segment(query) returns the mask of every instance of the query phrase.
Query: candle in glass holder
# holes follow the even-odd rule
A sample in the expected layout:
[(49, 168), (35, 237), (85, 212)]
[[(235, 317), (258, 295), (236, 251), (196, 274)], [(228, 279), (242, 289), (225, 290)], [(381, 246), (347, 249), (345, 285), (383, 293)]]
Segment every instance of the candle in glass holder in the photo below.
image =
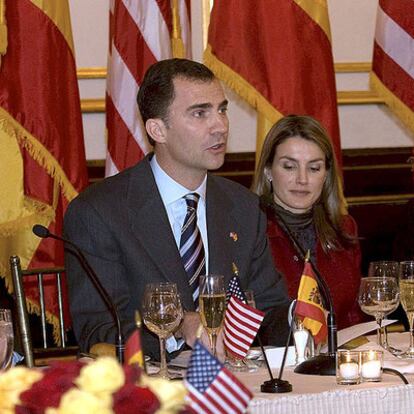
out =
[(338, 350), (337, 355), (336, 380), (338, 384), (348, 385), (353, 384), (358, 384), (360, 381), (360, 353), (356, 351)]
[(368, 351), (362, 351), (361, 360), (361, 377), (364, 382), (376, 382), (381, 380), (382, 373), (383, 359), (383, 351), (377, 350), (370, 350)]

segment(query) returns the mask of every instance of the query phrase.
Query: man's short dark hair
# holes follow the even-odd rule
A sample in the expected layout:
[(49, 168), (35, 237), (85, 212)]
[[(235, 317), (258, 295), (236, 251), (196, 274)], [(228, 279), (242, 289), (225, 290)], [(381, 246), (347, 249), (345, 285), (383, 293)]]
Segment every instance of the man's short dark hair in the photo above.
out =
[[(137, 102), (144, 124), (149, 119), (157, 118), (162, 119), (168, 126), (168, 109), (175, 97), (173, 79), (180, 78), (197, 81), (209, 82), (215, 79), (213, 72), (203, 64), (186, 59), (174, 58), (160, 61), (150, 66), (145, 75), (137, 96)], [(148, 136), (150, 142), (153, 146), (154, 141)]]

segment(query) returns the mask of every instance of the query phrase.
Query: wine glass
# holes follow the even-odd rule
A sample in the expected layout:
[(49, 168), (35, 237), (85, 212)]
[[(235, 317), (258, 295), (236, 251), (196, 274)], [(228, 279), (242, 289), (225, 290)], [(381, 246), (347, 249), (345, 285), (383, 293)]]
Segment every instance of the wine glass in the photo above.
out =
[(399, 264), (397, 261), (387, 261), (384, 260), (380, 261), (374, 261), (369, 263), (368, 276), (371, 277), (393, 277), (398, 278)]
[(168, 369), (167, 368), (165, 343), (166, 338), (170, 336), (179, 326), (183, 317), (183, 312), (179, 295), (177, 291), (177, 287), (175, 283), (163, 282), (151, 283), (146, 285), (145, 289), (142, 309), (144, 322), (149, 330), (154, 333), (159, 337), (160, 347), (160, 369), (157, 375), (165, 379), (169, 379)]
[(13, 348), (13, 338), (14, 340), (11, 312), (9, 309), (0, 309), (0, 370), (5, 370), (10, 366), (12, 358)]
[(397, 278), (391, 277), (366, 277), (361, 279), (358, 301), (362, 311), (369, 315), (374, 316), (378, 325), (377, 332), (377, 338), (378, 344), (384, 347), (386, 346), (384, 343), (381, 328), (383, 318), (388, 314), (394, 311), (398, 307), (399, 301), (399, 291)]
[[(369, 263), (368, 276), (371, 277), (393, 277), (398, 278), (399, 272), (399, 261), (393, 261), (381, 260), (379, 261), (374, 261)], [(401, 350), (394, 348), (388, 344), (387, 326), (379, 328), (382, 330), (383, 340), (383, 347), (393, 353), (398, 354)]]
[(400, 287), (401, 301), (402, 306), (407, 315), (408, 320), (409, 324), (410, 336), (410, 343), (409, 347), (406, 351), (398, 356), (402, 358), (407, 358), (414, 359), (414, 332), (413, 328), (414, 320), (414, 261), (405, 261), (400, 263), (399, 283)]
[(224, 276), (220, 275), (214, 275), (210, 274), (200, 276), (199, 303), (199, 309), (201, 321), (209, 336), (211, 352), (216, 357), (216, 345), (217, 335), (221, 327), (223, 322), (226, 304), (226, 299), (224, 283)]

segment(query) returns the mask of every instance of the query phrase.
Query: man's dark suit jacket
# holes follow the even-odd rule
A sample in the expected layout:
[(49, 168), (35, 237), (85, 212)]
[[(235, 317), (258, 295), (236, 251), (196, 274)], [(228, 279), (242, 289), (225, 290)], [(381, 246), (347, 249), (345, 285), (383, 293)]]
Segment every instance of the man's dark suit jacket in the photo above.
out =
[[(69, 204), (64, 221), (64, 235), (80, 247), (114, 301), (120, 313), (123, 332), (126, 337), (134, 330), (134, 310), (140, 308), (145, 286), (148, 282), (169, 281), (177, 283), (184, 309), (194, 312), (194, 306), (187, 278), (162, 200), (158, 191), (149, 162), (150, 155), (136, 165), (116, 175), (89, 187)], [(286, 319), (288, 300), (284, 281), (275, 270), (266, 239), (266, 220), (259, 207), (258, 198), (245, 188), (234, 182), (209, 174), (207, 179), (206, 202), (206, 213), (209, 253), (209, 273), (225, 275), (226, 284), (232, 276), (232, 262), (237, 266), (243, 289), (253, 289), (258, 307), (267, 312), (265, 341), (282, 344), (286, 334)], [(115, 343), (115, 326), (109, 312), (75, 257), (67, 252), (65, 260), (69, 291), (71, 313), (76, 337), (82, 350), (87, 351), (92, 344), (99, 342)], [(144, 330), (144, 352), (155, 355), (159, 352), (156, 337)]]

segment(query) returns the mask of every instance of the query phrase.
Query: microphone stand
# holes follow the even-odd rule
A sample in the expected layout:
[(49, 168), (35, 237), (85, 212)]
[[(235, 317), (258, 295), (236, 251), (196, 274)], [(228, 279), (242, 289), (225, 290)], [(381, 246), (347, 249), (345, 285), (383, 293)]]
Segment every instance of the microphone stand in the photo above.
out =
[(46, 227), (38, 224), (34, 225), (32, 230), (35, 235), (41, 238), (52, 238), (63, 242), (71, 246), (75, 250), (67, 249), (77, 257), (86, 273), (92, 282), (111, 314), (115, 323), (117, 331), (117, 334), (115, 342), (116, 353), (118, 361), (122, 364), (124, 361), (124, 352), (125, 348), (124, 339), (121, 328), (120, 318), (116, 308), (109, 294), (101, 282), (99, 278), (87, 260), (80, 248), (74, 243), (64, 238), (51, 233)]
[[(298, 365), (293, 371), (296, 373), (311, 375), (336, 375), (336, 364), (337, 340), (337, 329), (335, 312), (334, 311), (332, 298), (328, 287), (324, 279), (313, 261), (310, 257), (309, 261), (317, 278), (318, 285), (323, 295), (324, 302), (328, 305), (327, 327), (328, 329), (328, 354), (321, 354), (310, 358)], [(279, 213), (273, 208), (275, 214), (279, 223), (294, 245), (302, 260), (305, 260), (306, 254), (304, 250), (296, 238), (289, 229), (286, 223)]]

